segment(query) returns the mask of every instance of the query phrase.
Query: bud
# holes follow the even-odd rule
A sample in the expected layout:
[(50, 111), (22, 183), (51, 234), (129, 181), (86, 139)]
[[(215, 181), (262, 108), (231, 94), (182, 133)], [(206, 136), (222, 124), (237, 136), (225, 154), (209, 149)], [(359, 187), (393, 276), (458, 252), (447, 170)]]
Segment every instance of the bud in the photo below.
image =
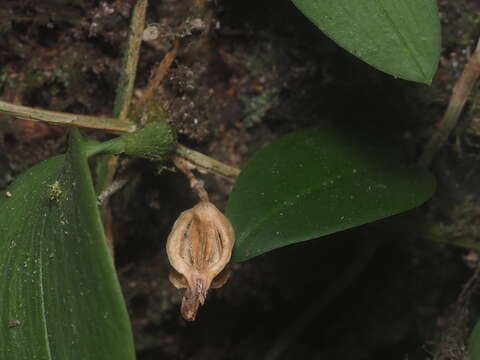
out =
[(176, 221), (167, 240), (167, 252), (168, 258), (174, 270), (170, 275), (170, 281), (178, 288), (186, 288), (182, 303), (181, 311), (184, 318), (189, 321), (193, 321), (200, 305), (204, 303), (209, 288), (221, 287), (226, 281), (225, 272), (221, 274), (230, 259), (235, 239), (233, 227), (227, 218), (211, 203), (207, 201), (202, 201), (194, 207), (182, 213)]

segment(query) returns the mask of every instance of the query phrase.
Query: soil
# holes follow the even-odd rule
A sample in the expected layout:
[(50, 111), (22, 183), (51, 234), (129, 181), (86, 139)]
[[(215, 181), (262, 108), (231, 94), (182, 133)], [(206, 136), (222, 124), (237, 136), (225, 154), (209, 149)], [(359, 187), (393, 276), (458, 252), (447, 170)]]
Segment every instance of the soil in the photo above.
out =
[[(196, 202), (184, 177), (168, 170), (160, 173), (146, 162), (136, 164), (136, 176), (112, 200), (117, 268), (132, 321), (139, 360), (282, 359), (461, 359), (462, 349), (479, 307), (452, 307), (479, 260), (474, 251), (434, 241), (420, 229), (438, 223), (451, 238), (459, 234), (474, 241), (478, 231), (479, 191), (479, 92), (475, 90), (461, 119), (461, 127), (437, 157), (433, 168), (440, 186), (433, 200), (415, 211), (317, 240), (277, 250), (244, 263), (232, 265), (233, 275), (225, 287), (212, 292), (195, 323), (186, 323), (179, 314), (180, 293), (169, 284), (164, 242), (177, 215)], [(439, 0), (443, 31), (441, 64), (432, 86), (409, 83), (381, 73), (345, 52), (319, 31), (287, 0), (207, 1), (212, 27), (207, 38), (203, 37), (193, 21), (186, 25), (192, 0), (152, 0), (147, 15), (149, 33), (142, 46), (136, 89), (137, 98), (171, 45), (175, 35), (184, 32), (184, 43), (155, 100), (168, 108), (169, 120), (178, 132), (181, 142), (239, 168), (259, 147), (293, 130), (328, 123), (354, 124), (397, 136), (414, 159), (431, 135), (448, 102), (452, 88), (480, 35), (480, 3), (475, 0)], [(3, 0), (0, 12), (0, 99), (52, 110), (86, 114), (111, 115), (133, 0), (43, 0)], [(0, 188), (5, 188), (17, 174), (33, 164), (65, 150), (66, 128), (5, 118), (0, 120)], [(213, 201), (223, 209), (232, 183), (215, 176), (202, 175)], [(335, 293), (335, 286), (360, 258), (365, 260), (346, 287)]]

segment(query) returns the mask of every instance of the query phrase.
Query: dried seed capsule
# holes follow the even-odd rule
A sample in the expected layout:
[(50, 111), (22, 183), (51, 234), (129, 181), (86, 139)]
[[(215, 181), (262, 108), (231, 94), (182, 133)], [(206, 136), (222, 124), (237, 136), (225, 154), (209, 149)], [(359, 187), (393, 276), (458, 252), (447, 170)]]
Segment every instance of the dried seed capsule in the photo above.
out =
[(193, 208), (183, 212), (176, 221), (167, 240), (167, 253), (170, 263), (175, 271), (170, 274), (170, 281), (178, 288), (186, 288), (182, 303), (181, 311), (184, 318), (190, 321), (194, 321), (198, 308), (204, 303), (209, 287), (220, 287), (225, 281), (221, 279), (215, 279), (222, 271), (230, 260), (235, 238), (233, 227), (227, 218), (211, 203), (207, 201), (202, 201)]

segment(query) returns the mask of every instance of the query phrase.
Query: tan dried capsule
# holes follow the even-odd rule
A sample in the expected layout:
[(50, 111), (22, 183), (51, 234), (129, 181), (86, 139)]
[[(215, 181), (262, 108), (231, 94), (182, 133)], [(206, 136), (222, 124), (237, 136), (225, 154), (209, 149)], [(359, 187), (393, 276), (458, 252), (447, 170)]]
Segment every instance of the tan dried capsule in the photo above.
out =
[(170, 281), (178, 288), (186, 288), (182, 303), (181, 311), (184, 318), (189, 321), (193, 321), (200, 305), (204, 303), (209, 288), (221, 287), (226, 282), (225, 273), (220, 280), (220, 274), (230, 260), (235, 238), (233, 227), (227, 218), (211, 203), (207, 201), (202, 201), (194, 207), (182, 213), (176, 221), (167, 240), (167, 253), (170, 263), (175, 270), (170, 275)]

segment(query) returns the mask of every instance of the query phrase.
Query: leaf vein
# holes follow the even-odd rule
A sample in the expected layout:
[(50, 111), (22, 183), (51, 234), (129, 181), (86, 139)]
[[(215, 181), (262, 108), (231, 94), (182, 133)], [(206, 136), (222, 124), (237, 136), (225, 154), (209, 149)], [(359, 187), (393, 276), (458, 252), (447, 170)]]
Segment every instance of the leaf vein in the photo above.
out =
[(396, 24), (390, 14), (385, 8), (383, 4), (382, 0), (376, 0), (380, 10), (383, 12), (385, 17), (400, 40), (403, 44), (416, 65), (424, 78), (426, 79), (427, 75), (421, 64), (418, 60), (416, 51), (412, 48), (409, 42), (405, 37)]
[[(39, 257), (38, 255), (39, 272), (40, 282), (39, 280), (40, 290), (40, 295), (41, 315), (44, 331), (45, 341), (47, 354), (49, 359), (53, 359), (52, 356), (50, 341), (48, 335), (48, 329), (46, 315), (46, 309), (44, 296), (43, 275), (42, 251), (42, 241), (40, 241), (39, 246)], [(42, 223), (42, 227), (41, 232), (42, 234), (41, 239), (45, 238), (45, 225), (47, 217), (47, 214), (45, 214)]]

